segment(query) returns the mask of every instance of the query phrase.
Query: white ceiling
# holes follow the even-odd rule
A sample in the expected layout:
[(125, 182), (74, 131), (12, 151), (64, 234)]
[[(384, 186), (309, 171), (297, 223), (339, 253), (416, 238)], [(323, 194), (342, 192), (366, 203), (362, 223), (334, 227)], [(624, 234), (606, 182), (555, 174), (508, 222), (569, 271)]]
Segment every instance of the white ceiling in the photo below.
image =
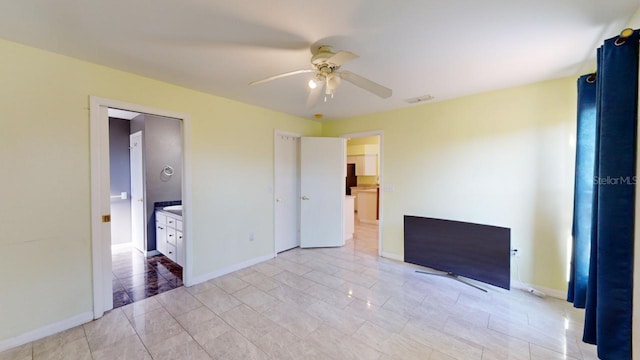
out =
[[(326, 119), (352, 116), (411, 106), (406, 99), (431, 94), (437, 101), (564, 76), (576, 75), (592, 70), (596, 47), (606, 38), (617, 35), (639, 8), (640, 0), (352, 0), (305, 1), (301, 0), (133, 0), (0, 0), (0, 37), (224, 97), (309, 118), (316, 113), (323, 113)], [(288, 71), (310, 68), (310, 45), (332, 44), (335, 50), (348, 50), (361, 56), (342, 67), (393, 89), (392, 98), (381, 99), (346, 82), (342, 83), (334, 98), (311, 109), (306, 108), (308, 73), (249, 87), (248, 82)]]

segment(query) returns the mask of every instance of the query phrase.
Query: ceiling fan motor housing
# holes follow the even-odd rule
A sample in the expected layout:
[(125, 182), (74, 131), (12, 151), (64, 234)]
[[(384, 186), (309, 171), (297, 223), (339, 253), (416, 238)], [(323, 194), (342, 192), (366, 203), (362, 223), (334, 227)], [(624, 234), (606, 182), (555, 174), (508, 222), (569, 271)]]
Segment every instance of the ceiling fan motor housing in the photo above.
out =
[(331, 46), (324, 45), (319, 47), (318, 52), (311, 58), (311, 62), (315, 67), (319, 69), (325, 64), (331, 67), (331, 64), (333, 69), (338, 67), (334, 64), (327, 63), (328, 59), (335, 55), (333, 51)]

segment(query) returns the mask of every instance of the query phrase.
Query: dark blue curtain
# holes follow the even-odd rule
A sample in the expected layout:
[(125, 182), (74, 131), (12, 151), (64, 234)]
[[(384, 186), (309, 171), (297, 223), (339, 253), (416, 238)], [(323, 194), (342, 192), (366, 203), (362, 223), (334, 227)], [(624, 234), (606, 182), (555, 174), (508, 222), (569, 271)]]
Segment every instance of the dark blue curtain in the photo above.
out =
[(596, 74), (582, 76), (578, 80), (578, 106), (575, 174), (574, 197), (574, 211), (572, 232), (573, 236), (572, 257), (568, 296), (568, 301), (572, 302), (576, 308), (584, 308), (586, 304), (587, 292), (587, 285), (589, 277), (589, 264), (591, 247), (592, 213), (596, 143)]
[[(624, 41), (614, 38), (607, 40), (598, 51), (597, 77), (594, 85), (587, 82), (587, 77), (581, 77), (578, 82), (579, 96), (575, 194), (574, 207), (572, 268), (568, 299), (577, 307), (585, 307), (585, 326), (583, 341), (598, 345), (598, 356), (602, 359), (631, 359), (631, 344), (634, 236), (637, 108), (638, 88), (638, 46), (639, 36), (637, 31)], [(583, 179), (592, 171), (592, 186), (587, 185)], [(595, 108), (595, 121), (587, 115)]]

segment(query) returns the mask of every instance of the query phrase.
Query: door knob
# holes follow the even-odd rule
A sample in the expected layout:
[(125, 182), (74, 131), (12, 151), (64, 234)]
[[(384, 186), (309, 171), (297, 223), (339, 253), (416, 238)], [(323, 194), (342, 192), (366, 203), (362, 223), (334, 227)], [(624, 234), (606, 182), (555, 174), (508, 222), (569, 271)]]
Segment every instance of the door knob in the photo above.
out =
[(302, 196), (301, 199), (304, 200), (309, 200), (309, 197), (305, 196)]

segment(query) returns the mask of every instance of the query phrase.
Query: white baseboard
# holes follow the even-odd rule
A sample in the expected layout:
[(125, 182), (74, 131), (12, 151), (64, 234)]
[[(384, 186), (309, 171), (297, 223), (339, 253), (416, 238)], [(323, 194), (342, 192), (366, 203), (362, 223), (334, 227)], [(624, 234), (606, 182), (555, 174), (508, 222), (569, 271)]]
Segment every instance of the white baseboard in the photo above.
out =
[(151, 257), (156, 255), (160, 255), (161, 253), (157, 250), (153, 250), (151, 251), (147, 251), (145, 255), (147, 257)]
[(263, 256), (255, 258), (223, 268), (213, 272), (198, 276), (194, 277), (190, 282), (189, 286), (191, 286), (213, 279), (254, 265), (274, 258), (274, 254), (268, 254)]
[[(566, 291), (559, 290), (546, 287), (538, 285), (511, 280), (511, 289), (524, 289), (533, 288), (542, 292), (551, 297), (563, 300), (566, 300)], [(404, 262), (404, 256), (382, 251), (381, 254), (382, 257), (387, 258), (393, 260)]]
[(398, 261), (404, 262), (404, 257), (403, 255), (399, 255), (392, 253), (382, 251), (381, 254), (382, 257)]
[(52, 335), (72, 328), (84, 324), (93, 320), (93, 311), (82, 313), (72, 317), (47, 325), (11, 338), (0, 341), (0, 352)]
[(566, 300), (567, 293), (563, 291), (542, 286), (512, 280), (511, 285), (512, 289), (522, 289), (533, 288), (542, 292), (551, 297), (563, 300)]

